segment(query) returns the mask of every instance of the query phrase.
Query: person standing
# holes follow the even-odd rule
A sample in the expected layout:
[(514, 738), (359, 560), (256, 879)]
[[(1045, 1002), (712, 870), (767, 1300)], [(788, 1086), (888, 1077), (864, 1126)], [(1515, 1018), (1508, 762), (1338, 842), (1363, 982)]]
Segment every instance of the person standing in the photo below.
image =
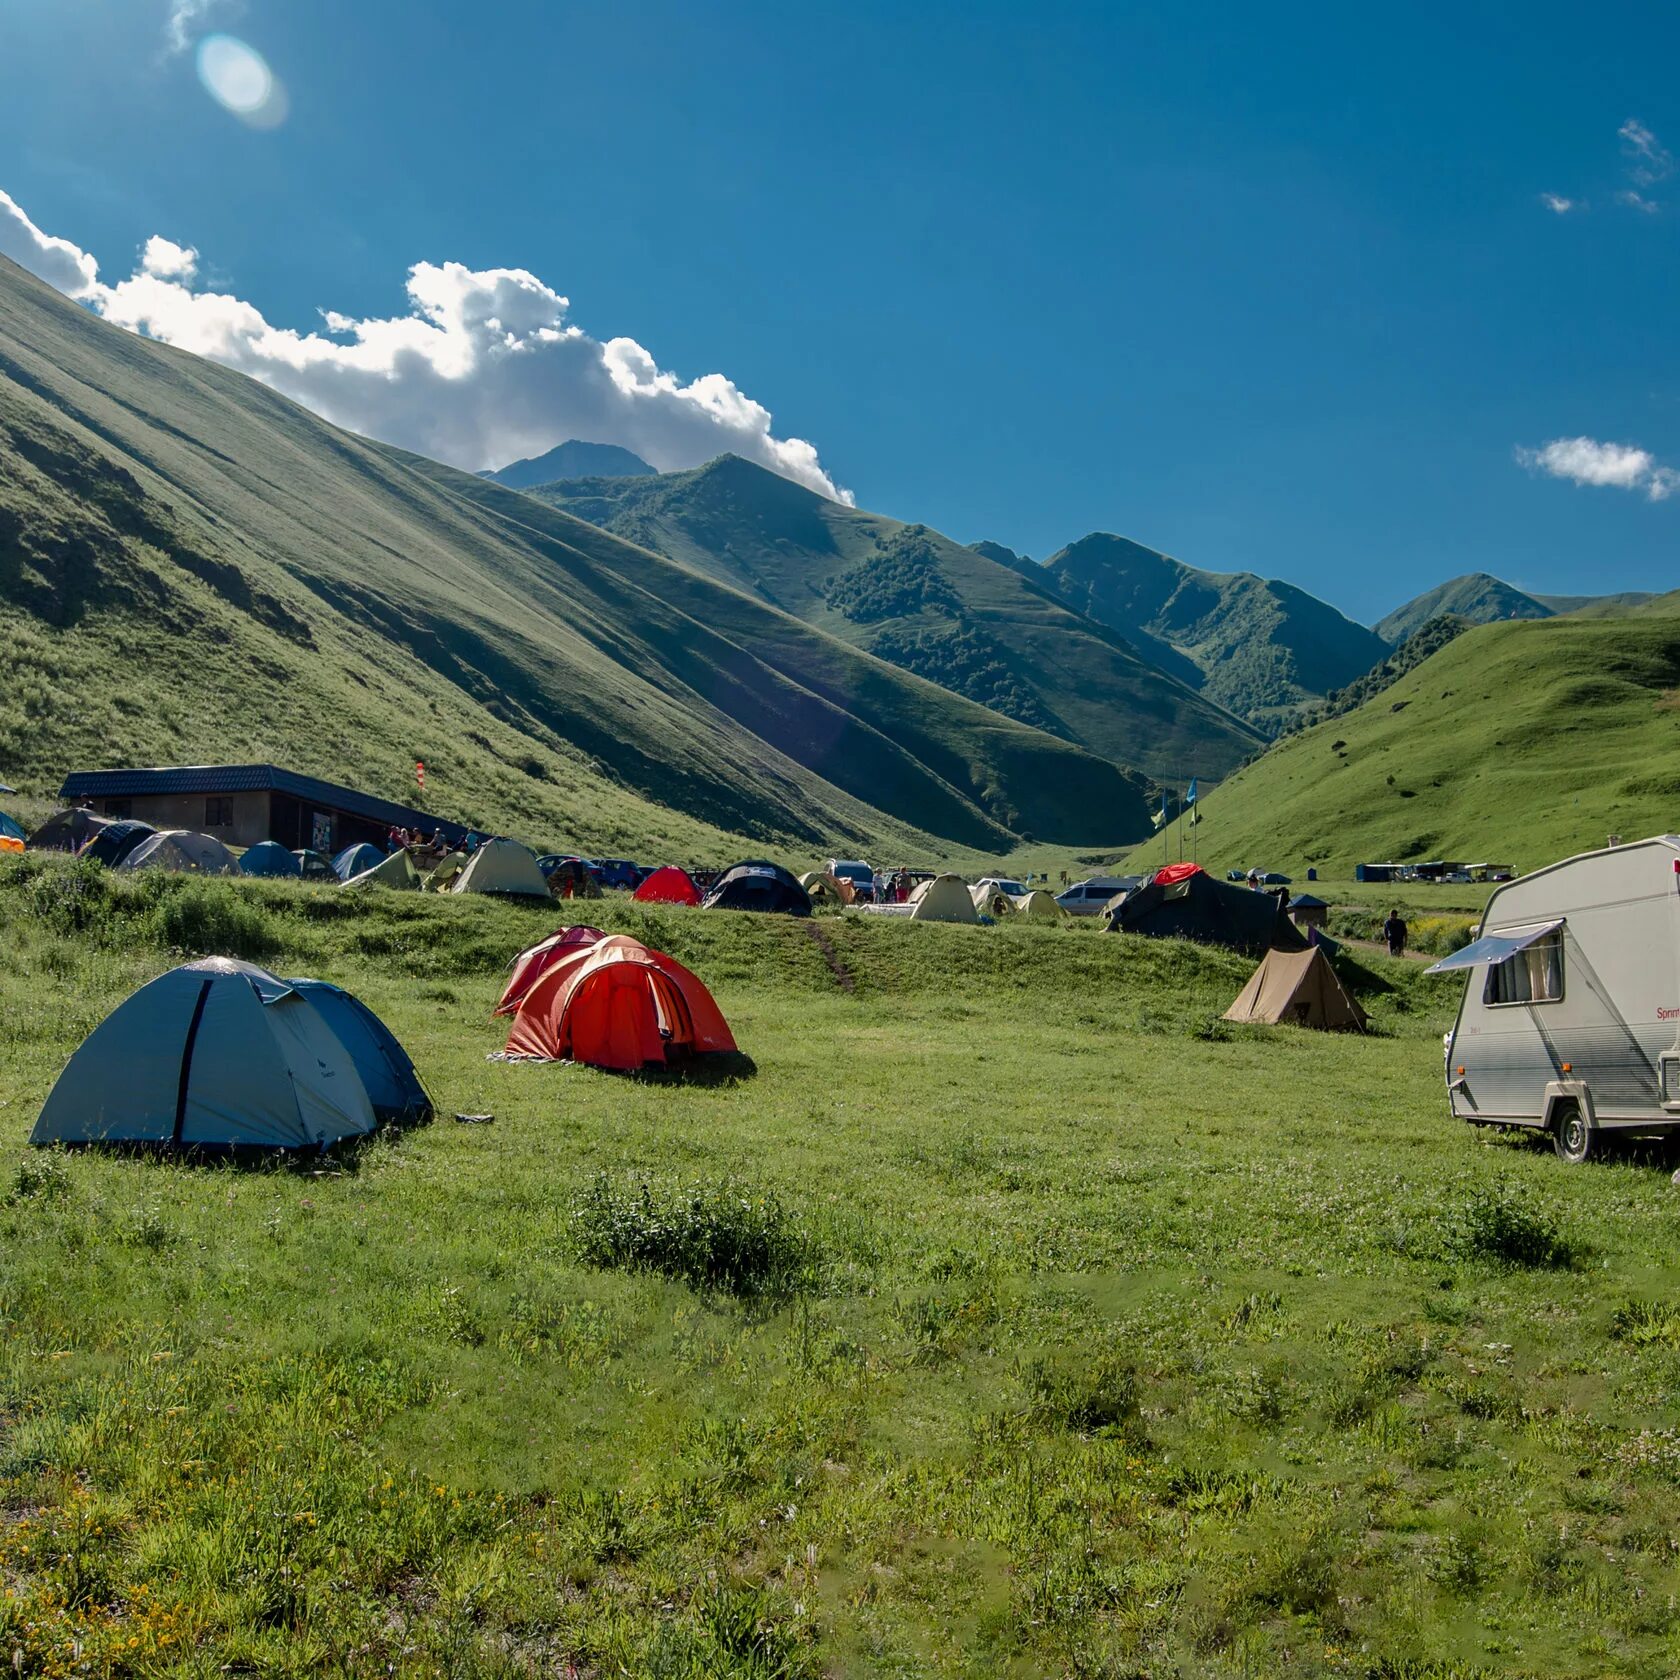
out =
[(1404, 955), (1409, 928), (1397, 907), (1392, 909), (1382, 928), (1390, 956), (1398, 958)]

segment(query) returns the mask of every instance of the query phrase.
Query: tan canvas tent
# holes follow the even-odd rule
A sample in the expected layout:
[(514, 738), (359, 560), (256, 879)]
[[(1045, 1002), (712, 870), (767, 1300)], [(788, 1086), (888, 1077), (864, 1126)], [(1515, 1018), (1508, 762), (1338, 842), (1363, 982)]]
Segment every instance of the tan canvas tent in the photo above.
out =
[(971, 889), (971, 898), (977, 913), (1000, 919), (1015, 915), (1019, 908), (1019, 901), (994, 886), (977, 885)]
[(855, 889), (851, 882), (842, 880), (827, 872), (813, 871), (800, 876), (800, 885), (805, 888), (814, 905), (844, 905), (852, 903), (855, 897)]
[(450, 888), (455, 893), (488, 893), (541, 898), (547, 900), (550, 896), (548, 884), (537, 865), (534, 855), (523, 845), (509, 839), (494, 839), (481, 844)]
[(419, 875), (406, 849), (401, 849), (388, 855), (381, 863), (354, 876), (346, 882), (346, 886), (381, 886), (401, 890), (419, 890), (421, 883)]
[(1290, 1023), (1325, 1030), (1363, 1031), (1367, 1020), (1361, 1006), (1347, 995), (1321, 948), (1311, 947), (1299, 952), (1268, 951), (1243, 990), (1225, 1014), (1226, 1020), (1256, 1023)]
[(969, 888), (959, 875), (942, 874), (918, 887), (910, 899), (911, 919), (972, 924), (977, 926), (979, 918)]

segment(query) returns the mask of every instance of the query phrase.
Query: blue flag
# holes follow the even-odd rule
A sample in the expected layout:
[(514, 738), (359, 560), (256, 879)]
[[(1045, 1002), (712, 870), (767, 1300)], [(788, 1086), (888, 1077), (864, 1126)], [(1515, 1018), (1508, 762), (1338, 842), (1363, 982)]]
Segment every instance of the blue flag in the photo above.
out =
[(1197, 799), (1198, 789), (1197, 779), (1193, 777), (1190, 782), (1185, 799), (1185, 803), (1187, 807), (1195, 805)]

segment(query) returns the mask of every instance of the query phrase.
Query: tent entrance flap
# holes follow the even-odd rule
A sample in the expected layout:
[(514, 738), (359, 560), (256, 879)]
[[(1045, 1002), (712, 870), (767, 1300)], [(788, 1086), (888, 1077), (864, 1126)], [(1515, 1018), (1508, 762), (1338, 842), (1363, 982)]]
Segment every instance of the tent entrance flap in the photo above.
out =
[(1445, 973), (1469, 969), (1483, 964), (1500, 962), (1555, 932), (1564, 925), (1561, 919), (1545, 923), (1529, 925), (1498, 934), (1486, 935), (1424, 970), (1428, 974)]

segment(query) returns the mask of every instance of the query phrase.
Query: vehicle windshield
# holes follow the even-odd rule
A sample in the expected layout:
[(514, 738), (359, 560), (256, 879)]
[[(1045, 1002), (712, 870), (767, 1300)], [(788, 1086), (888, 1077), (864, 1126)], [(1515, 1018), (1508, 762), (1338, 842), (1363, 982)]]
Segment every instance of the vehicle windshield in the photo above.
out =
[(832, 871), (836, 876), (852, 881), (872, 879), (872, 871), (867, 864), (852, 862), (836, 862)]

